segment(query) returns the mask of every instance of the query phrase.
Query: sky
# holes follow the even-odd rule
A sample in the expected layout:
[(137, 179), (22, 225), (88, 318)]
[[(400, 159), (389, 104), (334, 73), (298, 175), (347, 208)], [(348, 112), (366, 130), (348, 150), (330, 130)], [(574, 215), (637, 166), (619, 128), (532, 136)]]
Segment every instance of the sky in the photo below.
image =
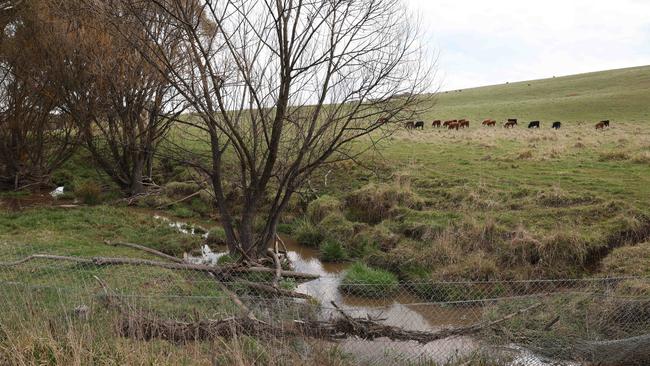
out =
[(650, 0), (544, 0), (540, 1), (522, 0), (405, 0), (419, 19), (425, 31), (423, 42), (431, 54), (438, 55), (438, 84), (441, 90), (448, 90), (557, 76), (650, 64)]

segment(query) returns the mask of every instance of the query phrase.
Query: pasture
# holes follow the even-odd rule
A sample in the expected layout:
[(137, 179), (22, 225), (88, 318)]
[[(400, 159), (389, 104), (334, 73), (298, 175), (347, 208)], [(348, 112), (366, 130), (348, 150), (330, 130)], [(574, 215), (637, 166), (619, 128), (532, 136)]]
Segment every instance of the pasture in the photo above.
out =
[[(440, 288), (440, 281), (480, 281), (632, 275), (647, 276), (650, 253), (650, 119), (647, 98), (650, 87), (650, 67), (646, 67), (441, 93), (430, 111), (416, 120), (425, 120), (424, 129), (402, 129), (355, 160), (322, 167), (293, 200), (278, 230), (298, 240), (302, 246), (320, 248), (321, 260), (352, 263), (341, 290), (356, 278), (382, 285), (382, 295), (407, 280), (414, 286), (402, 289), (424, 301), (470, 300), (473, 292), (455, 293), (453, 288)], [(207, 194), (180, 201), (200, 188), (192, 181), (197, 175), (182, 164), (157, 159), (155, 180), (162, 185), (160, 195), (147, 197), (129, 205), (117, 195), (109, 178), (95, 170), (82, 150), (54, 178), (71, 191), (55, 202), (46, 193), (4, 193), (0, 198), (0, 252), (6, 259), (37, 253), (82, 256), (142, 257), (142, 253), (103, 244), (104, 239), (140, 243), (177, 256), (197, 250), (204, 243), (200, 237), (186, 235), (153, 216), (159, 214), (218, 232), (218, 219)], [(35, 338), (37, 323), (16, 312), (14, 324), (26, 324), (8, 344), (13, 356), (24, 360), (41, 359), (69, 360), (72, 355), (100, 355), (127, 363), (138, 361), (162, 364), (210, 364), (242, 356), (243, 363), (285, 357), (290, 345), (261, 344), (252, 338), (187, 347), (155, 342), (134, 342), (112, 337), (110, 332), (92, 332), (106, 325), (80, 323), (80, 330), (61, 341), (52, 336)], [(94, 275), (106, 280), (108, 285), (155, 299), (154, 305), (166, 313), (177, 314), (184, 305), (176, 296), (222, 298), (222, 302), (193, 303), (193, 310), (216, 315), (233, 306), (219, 289), (202, 280), (165, 269), (84, 268), (74, 264), (52, 264), (39, 271), (3, 272), (7, 279), (66, 287), (81, 286), (99, 292)], [(330, 350), (314, 349), (313, 358), (324, 364), (353, 364), (348, 355), (335, 348)], [(452, 130), (431, 127), (431, 120), (470, 119), (470, 128)], [(56, 305), (60, 297), (42, 291), (34, 302)], [(631, 293), (650, 293), (647, 282), (632, 283)], [(613, 121), (609, 127), (598, 131), (593, 126), (603, 118)], [(503, 129), (505, 119), (519, 118), (519, 127)], [(101, 186), (101, 197), (94, 197), (84, 186)], [(70, 297), (64, 308), (73, 309), (82, 300)], [(526, 129), (528, 121), (541, 120), (540, 129)], [(480, 126), (484, 119), (496, 119), (497, 127)], [(359, 140), (354, 147), (363, 152), (368, 143)], [(562, 120), (562, 129), (553, 130), (550, 123)], [(75, 198), (79, 207), (62, 208), (58, 205), (72, 203)], [(182, 141), (202, 149), (200, 141)], [(81, 339), (89, 339), (88, 345), (79, 346)], [(214, 356), (211, 348), (225, 349)]]
[[(350, 166), (344, 164), (334, 182), (318, 188), (345, 201), (350, 186), (360, 189), (370, 183), (392, 185), (395, 190), (413, 192), (423, 203), (417, 207), (394, 206), (395, 213), (386, 215), (383, 225), (404, 238), (390, 252), (369, 256), (370, 263), (393, 270), (406, 277), (413, 275), (444, 280), (578, 276), (603, 272), (601, 262), (614, 248), (646, 240), (650, 231), (650, 131), (647, 127), (650, 120), (646, 99), (650, 88), (650, 67), (643, 67), (442, 93), (429, 114), (420, 118), (426, 121), (424, 131), (402, 129), (380, 146), (376, 152), (361, 159), (367, 169), (357, 168), (350, 175)], [(471, 120), (470, 129), (452, 130), (433, 128), (430, 121), (462, 118)], [(505, 130), (502, 125), (508, 117), (519, 118), (519, 126)], [(612, 119), (611, 127), (595, 130), (595, 124), (602, 119)], [(489, 118), (497, 120), (497, 127), (481, 127), (481, 121)], [(541, 120), (540, 129), (526, 129), (528, 121)], [(550, 125), (557, 120), (562, 121), (562, 129), (554, 130)], [(348, 216), (354, 221), (354, 207), (349, 207)]]

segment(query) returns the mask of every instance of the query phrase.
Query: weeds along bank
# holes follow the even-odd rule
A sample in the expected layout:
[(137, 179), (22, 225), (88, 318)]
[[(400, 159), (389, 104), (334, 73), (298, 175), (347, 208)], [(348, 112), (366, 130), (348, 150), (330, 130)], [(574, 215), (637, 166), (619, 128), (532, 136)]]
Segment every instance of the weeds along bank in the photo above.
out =
[[(364, 154), (357, 164), (348, 161), (320, 169), (303, 190), (294, 196), (278, 229), (302, 244), (319, 249), (323, 261), (361, 261), (371, 269), (388, 271), (398, 280), (437, 281), (549, 278), (562, 278), (607, 274), (602, 262), (618, 248), (633, 247), (648, 240), (650, 203), (650, 133), (639, 123), (617, 122), (607, 130), (596, 132), (587, 125), (569, 123), (561, 130), (492, 129), (475, 127), (460, 132), (428, 128), (422, 132), (401, 131), (382, 144), (376, 152)], [(60, 202), (105, 203), (89, 212), (69, 211), (33, 211), (38, 220), (50, 220), (54, 237), (79, 236), (77, 232), (60, 233), (64, 228), (83, 224), (100, 209), (108, 218), (107, 223), (87, 228), (100, 241), (105, 228), (134, 233), (117, 236), (154, 246), (176, 256), (200, 246), (200, 238), (179, 237), (178, 241), (155, 235), (143, 239), (153, 228), (137, 229), (149, 225), (149, 214), (137, 216), (145, 219), (126, 222), (119, 216), (135, 208), (112, 194), (111, 184), (78, 156), (56, 175), (57, 184), (64, 185), (67, 193)], [(162, 187), (130, 203), (138, 207), (161, 210), (167, 215), (184, 219), (204, 222), (203, 226), (219, 233), (210, 190), (201, 184), (200, 175), (180, 164), (160, 158), (157, 162), (155, 180)], [(13, 231), (27, 239), (35, 235), (29, 225)], [(3, 203), (8, 208), (12, 198), (21, 203), (21, 194), (4, 194)], [(637, 270), (637, 266), (620, 266), (616, 270), (618, 274)], [(17, 221), (34, 222), (35, 218), (21, 214)], [(219, 244), (219, 235), (212, 235), (212, 245)], [(233, 205), (237, 203), (237, 197), (227, 197)], [(22, 201), (29, 202), (29, 195), (23, 193)], [(619, 257), (627, 255), (625, 251), (616, 251)]]

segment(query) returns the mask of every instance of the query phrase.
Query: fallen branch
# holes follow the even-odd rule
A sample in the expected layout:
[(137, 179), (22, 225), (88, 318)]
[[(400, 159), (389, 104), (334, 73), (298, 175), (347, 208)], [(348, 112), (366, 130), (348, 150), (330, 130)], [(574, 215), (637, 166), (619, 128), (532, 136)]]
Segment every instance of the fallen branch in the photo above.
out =
[(108, 240), (105, 240), (104, 243), (110, 246), (121, 246), (128, 247), (134, 249), (143, 251), (154, 255), (171, 261), (177, 263), (184, 263), (183, 259), (172, 256), (151, 248), (137, 244), (122, 242), (112, 242)]
[(10, 267), (19, 265), (37, 259), (44, 259), (64, 261), (68, 261), (87, 264), (93, 264), (93, 260), (91, 259), (77, 257), (63, 256), (57, 255), (37, 254), (33, 254), (21, 259), (15, 261), (9, 262), (0, 262), (0, 267)]
[(385, 337), (395, 341), (416, 341), (423, 344), (446, 338), (475, 334), (481, 330), (501, 323), (516, 316), (534, 309), (542, 305), (541, 302), (507, 315), (499, 319), (491, 321), (478, 323), (468, 326), (456, 328), (444, 329), (436, 332), (407, 330), (397, 327), (380, 324), (370, 318), (353, 318), (348, 315), (332, 301), (332, 305), (344, 317), (335, 322), (335, 328), (345, 336), (356, 336), (368, 340)]
[(305, 299), (310, 301), (317, 302), (312, 296), (305, 294), (270, 286), (260, 283), (245, 281), (239, 281), (235, 282), (253, 289), (270, 294), (277, 296), (286, 297)]
[(163, 209), (174, 205), (185, 201), (190, 199), (200, 194), (203, 190), (203, 189), (200, 190), (195, 192), (183, 198), (176, 201), (158, 206), (157, 209)]
[[(100, 266), (119, 265), (138, 265), (151, 266), (175, 270), (187, 270), (214, 273), (213, 274), (217, 275), (248, 273), (269, 273), (273, 274), (277, 271), (271, 268), (263, 267), (244, 267), (240, 266), (216, 267), (207, 265), (184, 263), (168, 263), (142, 259), (132, 258), (94, 257), (93, 258), (75, 257), (53, 255), (35, 254), (13, 262), (0, 262), (0, 267), (8, 267), (23, 264), (35, 259), (42, 259), (70, 261)], [(286, 270), (281, 270), (281, 276), (301, 279), (310, 280), (319, 278), (321, 276), (313, 274)]]

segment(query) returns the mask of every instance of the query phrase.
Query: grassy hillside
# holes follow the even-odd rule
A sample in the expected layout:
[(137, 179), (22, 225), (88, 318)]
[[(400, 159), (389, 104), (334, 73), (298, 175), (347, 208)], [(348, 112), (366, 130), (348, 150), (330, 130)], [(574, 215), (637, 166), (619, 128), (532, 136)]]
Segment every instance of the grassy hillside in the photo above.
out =
[(435, 110), (422, 117), (428, 119), (448, 119), (465, 118), (476, 121), (492, 118), (500, 121), (509, 117), (518, 118), (525, 121), (538, 120), (549, 122), (557, 120), (572, 123), (583, 121), (597, 121), (605, 119), (638, 123), (650, 121), (650, 66), (631, 68), (598, 72), (554, 78), (489, 86), (459, 91), (440, 92)]

